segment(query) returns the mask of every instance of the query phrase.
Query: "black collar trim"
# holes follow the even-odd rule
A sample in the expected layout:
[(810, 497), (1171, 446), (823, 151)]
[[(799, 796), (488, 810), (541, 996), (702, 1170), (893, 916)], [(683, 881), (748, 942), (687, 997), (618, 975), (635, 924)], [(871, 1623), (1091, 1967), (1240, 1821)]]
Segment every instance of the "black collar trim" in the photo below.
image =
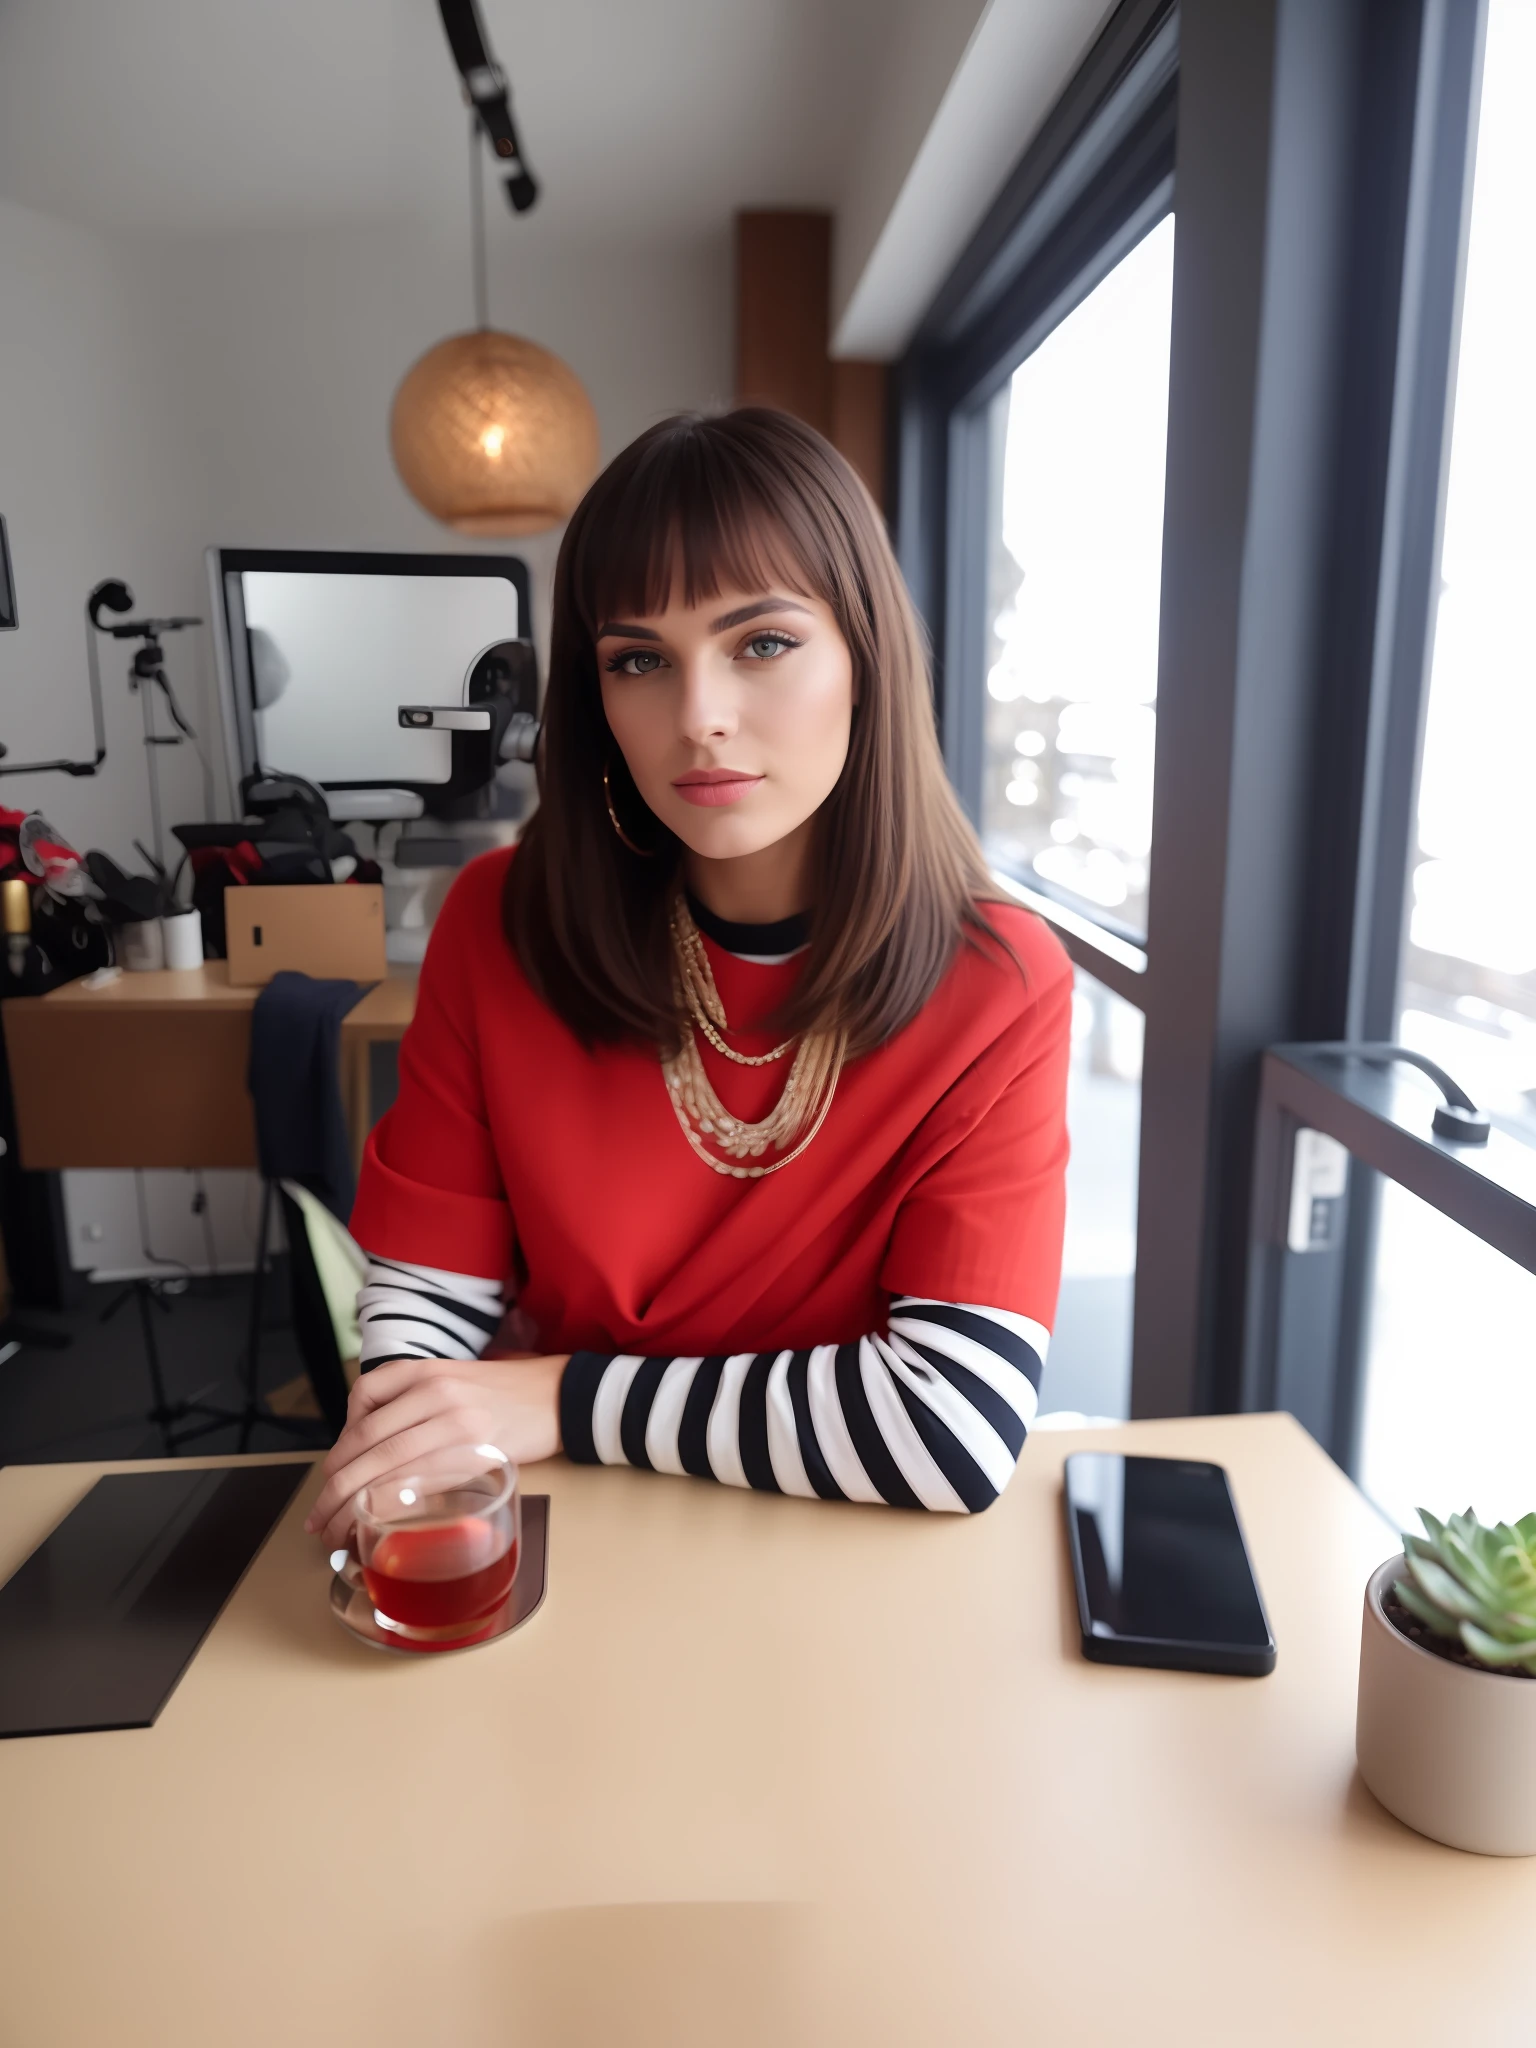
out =
[(808, 943), (810, 934), (809, 917), (801, 913), (773, 923), (761, 924), (731, 922), (718, 917), (688, 891), (685, 898), (697, 927), (723, 950), (745, 958), (779, 957), (798, 951)]

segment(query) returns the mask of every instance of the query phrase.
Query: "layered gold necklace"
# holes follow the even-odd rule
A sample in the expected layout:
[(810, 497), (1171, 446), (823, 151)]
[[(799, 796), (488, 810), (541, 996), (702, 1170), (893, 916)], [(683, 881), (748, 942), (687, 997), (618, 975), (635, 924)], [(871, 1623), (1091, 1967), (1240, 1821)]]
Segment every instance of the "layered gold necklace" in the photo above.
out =
[[(839, 1034), (807, 1034), (798, 1041), (786, 1040), (767, 1053), (753, 1056), (735, 1051), (724, 1039), (729, 1026), (699, 931), (684, 899), (679, 895), (671, 915), (675, 990), (691, 1021), (678, 1053), (662, 1062), (670, 1099), (684, 1134), (698, 1157), (719, 1174), (740, 1178), (765, 1177), (798, 1159), (818, 1133), (830, 1109), (845, 1054), (845, 1041)], [(778, 1103), (766, 1118), (754, 1124), (735, 1117), (722, 1105), (706, 1073), (695, 1034), (701, 1034), (722, 1056), (740, 1066), (767, 1066), (795, 1053)], [(783, 1153), (768, 1164), (742, 1164), (759, 1158), (772, 1149)]]

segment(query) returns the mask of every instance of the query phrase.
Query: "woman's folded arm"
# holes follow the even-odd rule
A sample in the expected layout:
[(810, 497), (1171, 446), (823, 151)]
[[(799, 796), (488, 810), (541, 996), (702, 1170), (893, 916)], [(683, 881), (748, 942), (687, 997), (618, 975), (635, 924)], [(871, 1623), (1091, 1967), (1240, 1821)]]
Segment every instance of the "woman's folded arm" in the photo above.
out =
[[(622, 1463), (769, 1491), (958, 1512), (985, 1509), (1006, 1485), (1034, 1415), (1049, 1333), (1036, 1321), (1003, 1309), (898, 1296), (891, 1304), (887, 1330), (844, 1344), (700, 1357), (575, 1353), (561, 1378), (560, 1421), (565, 1451), (577, 1462)], [(375, 1259), (360, 1297), (364, 1368), (402, 1357), (480, 1356), (499, 1323), (503, 1297), (496, 1281)]]
[(845, 1344), (704, 1357), (653, 1357), (576, 1353), (561, 1382), (561, 1424), (566, 1453), (578, 1461), (631, 1464), (780, 1493), (962, 1512), (986, 1508), (1007, 1483), (1035, 1410), (1047, 1335), (1041, 1326), (1007, 1311), (899, 1297), (891, 1306), (888, 1331)]

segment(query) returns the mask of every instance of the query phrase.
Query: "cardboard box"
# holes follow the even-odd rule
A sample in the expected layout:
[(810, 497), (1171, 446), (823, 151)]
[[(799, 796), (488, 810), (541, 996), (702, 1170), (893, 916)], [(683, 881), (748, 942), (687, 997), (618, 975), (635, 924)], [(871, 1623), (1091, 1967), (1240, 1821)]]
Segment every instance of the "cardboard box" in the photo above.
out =
[(347, 979), (370, 984), (386, 978), (384, 891), (379, 883), (287, 886), (242, 885), (225, 890), (225, 903), (229, 980), (232, 986), (262, 986), (280, 971), (294, 971), (320, 979)]

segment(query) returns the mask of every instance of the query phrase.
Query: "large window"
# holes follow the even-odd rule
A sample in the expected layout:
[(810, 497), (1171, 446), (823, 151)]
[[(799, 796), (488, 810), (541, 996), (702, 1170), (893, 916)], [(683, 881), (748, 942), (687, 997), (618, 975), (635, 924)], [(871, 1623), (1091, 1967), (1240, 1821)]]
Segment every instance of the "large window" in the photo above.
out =
[[(1493, 0), (1489, 10), (1439, 585), (1396, 1035), (1441, 1063), (1509, 1133), (1536, 1145), (1536, 616), (1536, 382), (1531, 369), (1536, 297), (1530, 210), (1536, 193), (1536, 7), (1527, 0)], [(1363, 1483), (1395, 1512), (1476, 1504), (1518, 1515), (1536, 1505), (1536, 1279), (1397, 1187), (1382, 1198), (1370, 1301), (1361, 1454)]]
[[(1130, 1412), (1148, 1415), (1286, 1405), (1390, 1506), (1507, 1505), (1510, 1473), (1536, 1461), (1536, 951), (1536, 644), (1529, 593), (1536, 563), (1536, 279), (1528, 220), (1536, 184), (1536, 3), (1474, 0), (1357, 10), (1302, 9), (1233, 36), (1227, 11), (1121, 0), (931, 306), (901, 365), (897, 519), (903, 562), (934, 637), (945, 758), (1001, 884), (1057, 928), (1078, 970), (1066, 1268), (1046, 1405), (1120, 1413), (1131, 1324)], [(1465, 1123), (1432, 1122), (1436, 1090), (1385, 1042), (1428, 1053), (1495, 1114), (1492, 1144), (1473, 1150)]]
[(1491, 0), (1481, 104), (1441, 569), (1412, 868), (1412, 899), (1403, 966), (1399, 1036), (1445, 1064), (1487, 1107), (1536, 1138), (1536, 531), (1536, 270), (1532, 210), (1536, 200), (1536, 6), (1529, 0)]
[[(1246, 1398), (1297, 1412), (1401, 1527), (1420, 1509), (1516, 1516), (1536, 1506), (1536, 809), (1527, 786), (1536, 749), (1536, 654), (1532, 634), (1536, 420), (1529, 340), (1536, 308), (1529, 217), (1536, 180), (1536, 11), (1527, 0), (1453, 0), (1447, 8), (1378, 16), (1388, 34), (1408, 22), (1423, 89), (1405, 115), (1403, 241), (1377, 391), (1389, 393), (1394, 457), (1381, 476), (1385, 517), (1354, 572), (1362, 591), (1380, 590), (1366, 700), (1378, 746), (1363, 753), (1357, 819), (1366, 853), (1354, 906), (1348, 1032), (1272, 1049), (1263, 1062), (1253, 1244), (1248, 1274)], [(1489, 1114), (1486, 1143), (1441, 1112), (1444, 1077)], [(1439, 1063), (1440, 1081), (1401, 1061), (1401, 1049)], [(1368, 383), (1355, 376), (1357, 411)]]
[(998, 484), (989, 552), (989, 627), (981, 831), (991, 863), (1015, 879), (1079, 902), (1139, 938), (1145, 934), (1151, 827), (1174, 224), (1169, 215), (1043, 340), (993, 401), (991, 445)]

